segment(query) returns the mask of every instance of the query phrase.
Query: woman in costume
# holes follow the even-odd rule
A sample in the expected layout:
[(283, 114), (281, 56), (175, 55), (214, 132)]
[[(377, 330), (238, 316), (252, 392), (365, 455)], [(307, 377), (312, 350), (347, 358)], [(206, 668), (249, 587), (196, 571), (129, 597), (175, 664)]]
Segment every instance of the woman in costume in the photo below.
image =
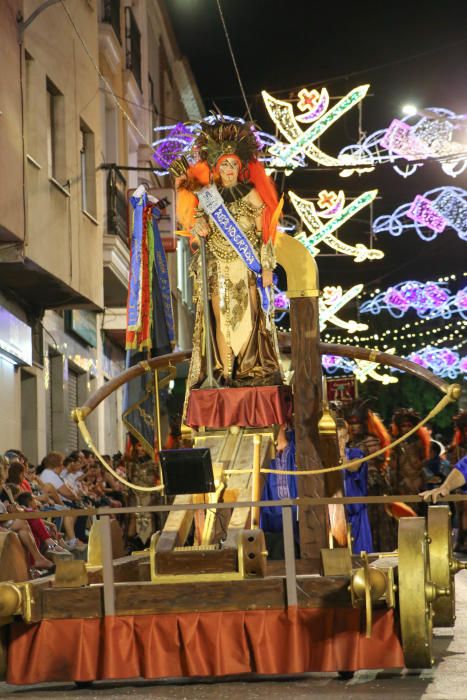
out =
[[(378, 416), (368, 408), (367, 401), (356, 400), (346, 409), (346, 420), (349, 427), (349, 438), (348, 447), (360, 450), (365, 456), (374, 453), (390, 444), (390, 436)], [(368, 515), (370, 523), (374, 551), (392, 551), (396, 545), (396, 530), (394, 520), (380, 505), (368, 505)], [(381, 455), (367, 460), (368, 468), (368, 496), (390, 495), (390, 486), (387, 465), (389, 451)]]
[[(281, 378), (273, 317), (272, 285), (275, 262), (273, 243), (279, 208), (275, 187), (257, 158), (258, 144), (252, 125), (238, 121), (225, 121), (220, 116), (213, 122), (201, 122), (199, 133), (194, 143), (193, 152), (199, 160), (181, 173), (180, 162), (170, 169), (178, 175), (177, 215), (180, 222), (195, 240), (205, 238), (213, 354), (214, 376), (223, 386), (251, 386), (281, 384)], [(202, 191), (213, 184), (220, 195), (227, 210), (240, 229), (232, 241), (202, 206)], [(198, 303), (194, 330), (192, 359), (188, 381), (188, 390), (200, 385), (206, 375), (202, 304)], [(201, 257), (196, 252), (191, 268), (195, 281), (194, 290), (195, 302), (202, 299)], [(245, 249), (251, 247), (256, 264), (256, 271), (248, 264)]]
[[(359, 555), (363, 551), (374, 552), (371, 529), (368, 514), (368, 506), (364, 503), (345, 504), (345, 511), (352, 538), (352, 552)], [(360, 496), (364, 497), (368, 496), (368, 465), (366, 461), (361, 464), (343, 470), (344, 496), (356, 497)], [(348, 462), (364, 457), (365, 453), (359, 448), (348, 446), (349, 440), (349, 428), (342, 415), (338, 415), (341, 407), (337, 407), (338, 414), (336, 418), (339, 449), (339, 453), (344, 462)]]
[[(390, 467), (391, 483), (393, 493), (407, 495), (417, 494), (425, 488), (425, 478), (423, 468), (425, 460), (429, 459), (430, 453), (430, 436), (426, 427), (420, 427), (416, 433), (394, 448), (391, 453)], [(420, 422), (421, 418), (417, 412), (413, 409), (400, 408), (395, 411), (392, 420), (392, 433), (395, 438), (404, 435)]]

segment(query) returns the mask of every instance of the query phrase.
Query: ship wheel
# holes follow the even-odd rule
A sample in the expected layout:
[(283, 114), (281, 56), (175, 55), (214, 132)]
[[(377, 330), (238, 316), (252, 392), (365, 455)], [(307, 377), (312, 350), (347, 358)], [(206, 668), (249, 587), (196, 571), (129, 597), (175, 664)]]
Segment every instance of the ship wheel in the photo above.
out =
[(435, 599), (433, 606), (434, 615), (433, 625), (439, 627), (454, 627), (455, 615), (455, 586), (454, 577), (458, 571), (467, 567), (467, 563), (460, 562), (453, 557), (452, 544), (452, 532), (451, 513), (448, 505), (438, 505), (428, 507), (428, 524), (429, 552), (431, 579), (437, 586), (449, 589), (449, 595)]
[(431, 582), (428, 546), (428, 534), (425, 530), (425, 518), (411, 517), (413, 518), (401, 518), (399, 522), (398, 549), (399, 553), (398, 574), (399, 605), (402, 643), (406, 668), (430, 668), (434, 662), (432, 651), (432, 623), (433, 613), (432, 604), (439, 595), (449, 595), (449, 587), (441, 588)]

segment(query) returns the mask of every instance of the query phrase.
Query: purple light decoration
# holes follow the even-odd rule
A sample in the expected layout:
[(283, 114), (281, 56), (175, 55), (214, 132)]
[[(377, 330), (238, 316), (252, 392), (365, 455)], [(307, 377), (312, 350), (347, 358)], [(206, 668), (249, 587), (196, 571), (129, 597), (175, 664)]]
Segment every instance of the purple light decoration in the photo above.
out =
[(276, 292), (274, 298), (274, 305), (275, 309), (280, 310), (284, 310), (289, 308), (289, 301), (285, 293), (283, 292)]
[(412, 353), (406, 358), (420, 365), (431, 370), (435, 374), (443, 378), (455, 379), (461, 374), (465, 374), (467, 370), (467, 357), (461, 357), (457, 351), (450, 348), (440, 348), (428, 346)]
[(187, 148), (190, 147), (194, 139), (194, 134), (191, 128), (180, 122), (174, 126), (172, 130), (162, 139), (155, 142), (156, 147), (153, 156), (154, 160), (162, 167), (169, 168), (173, 161), (180, 157)]
[(421, 195), (417, 195), (414, 201), (400, 206), (391, 214), (379, 216), (373, 223), (373, 232), (377, 234), (387, 232), (394, 236), (399, 236), (406, 231), (415, 229), (419, 237), (425, 241), (435, 240), (439, 234), (449, 228), (453, 229), (462, 240), (467, 240), (467, 190), (448, 186), (432, 189)]
[(455, 303), (461, 313), (463, 312), (461, 311), (467, 311), (467, 288), (458, 291), (455, 298)]
[(434, 210), (432, 201), (421, 195), (417, 195), (414, 200), (407, 213), (407, 216), (418, 223), (429, 228), (438, 233), (441, 233), (446, 227), (446, 220)]
[(443, 318), (448, 320), (454, 314), (458, 314), (467, 319), (467, 287), (460, 290), (455, 294), (451, 295), (446, 283), (407, 281), (391, 287), (360, 305), (360, 313), (370, 313), (377, 315), (386, 310), (395, 318), (401, 318), (412, 308), (420, 318), (427, 319)]
[(411, 126), (405, 122), (395, 118), (391, 123), (389, 127), (385, 130), (383, 138), (379, 142), (381, 146), (394, 154), (403, 156), (408, 160), (424, 157), (428, 154), (428, 150), (425, 144), (413, 135)]
[[(456, 379), (459, 375), (463, 375), (467, 374), (467, 357), (461, 357), (459, 353), (455, 350), (450, 348), (440, 348), (429, 346), (413, 352), (406, 358), (425, 368), (429, 369), (439, 377), (451, 379)], [(330, 355), (322, 355), (322, 367), (330, 374), (334, 374), (340, 370), (346, 373), (355, 372), (357, 366), (355, 362), (347, 358)], [(394, 368), (390, 368), (392, 372), (399, 372), (403, 371)]]
[[(422, 165), (421, 161), (427, 158), (444, 156), (440, 164), (443, 171), (451, 177), (459, 176), (467, 167), (466, 149), (464, 144), (454, 140), (456, 125), (467, 117), (463, 115), (458, 115), (447, 109), (434, 107), (425, 109), (420, 113), (393, 120), (387, 129), (379, 130), (372, 133), (358, 143), (345, 146), (339, 153), (344, 170), (352, 169), (348, 162), (355, 163), (354, 172), (360, 168), (371, 167), (380, 163), (391, 162), (396, 172), (405, 178), (414, 174)], [(397, 165), (395, 161), (402, 157), (408, 162), (403, 166)]]

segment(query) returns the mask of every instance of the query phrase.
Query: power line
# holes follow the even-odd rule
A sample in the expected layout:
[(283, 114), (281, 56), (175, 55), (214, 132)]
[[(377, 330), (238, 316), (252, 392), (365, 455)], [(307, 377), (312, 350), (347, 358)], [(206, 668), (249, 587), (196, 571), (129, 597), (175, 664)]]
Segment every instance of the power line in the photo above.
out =
[[(371, 72), (414, 60), (423, 56), (457, 46), (466, 43), (467, 39), (463, 39), (458, 41), (443, 45), (403, 58), (397, 59), (381, 64), (364, 68), (360, 70), (329, 77), (324, 79), (306, 82), (301, 84), (275, 90), (268, 90), (269, 94), (276, 95), (298, 91), (303, 88), (315, 87)], [(239, 98), (235, 95), (205, 96), (204, 100), (229, 99)], [(257, 92), (248, 94), (248, 98), (254, 98), (262, 94)]]
[(139, 128), (133, 121), (130, 116), (121, 105), (109, 82), (100, 70), (93, 57), (87, 45), (77, 27), (65, 3), (65, 0), (60, 0), (62, 6), (84, 50), (92, 64), (97, 75), (107, 88), (113, 99), (117, 107), (125, 118), (142, 140), (143, 143), (151, 148), (154, 153), (152, 145), (148, 143), (146, 137)]
[(222, 11), (220, 0), (216, 0), (219, 12), (225, 35), (228, 46), (240, 88), (246, 108), (247, 113), (251, 122), (253, 118), (251, 113), (249, 104), (244, 88), (240, 75), (240, 74), (231, 43), (230, 40), (227, 28)]

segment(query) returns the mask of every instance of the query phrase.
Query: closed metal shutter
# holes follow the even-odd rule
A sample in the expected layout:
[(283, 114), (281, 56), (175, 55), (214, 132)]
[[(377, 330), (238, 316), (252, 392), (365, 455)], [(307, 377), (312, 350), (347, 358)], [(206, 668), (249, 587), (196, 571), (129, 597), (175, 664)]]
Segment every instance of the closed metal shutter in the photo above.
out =
[(72, 411), (77, 407), (78, 393), (78, 374), (69, 369), (68, 374), (68, 414), (67, 418), (68, 434), (67, 444), (70, 452), (78, 449), (79, 439), (79, 431), (77, 425), (71, 417)]

